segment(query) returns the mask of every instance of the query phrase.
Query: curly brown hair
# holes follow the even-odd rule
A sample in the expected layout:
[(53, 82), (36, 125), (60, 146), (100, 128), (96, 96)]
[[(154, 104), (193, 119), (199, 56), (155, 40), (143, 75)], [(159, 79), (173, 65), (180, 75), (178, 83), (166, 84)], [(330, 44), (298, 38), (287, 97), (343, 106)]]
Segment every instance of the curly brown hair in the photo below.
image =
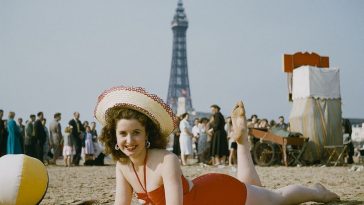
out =
[(128, 161), (128, 157), (120, 150), (115, 150), (115, 146), (117, 142), (116, 135), (116, 126), (117, 122), (121, 119), (134, 119), (138, 121), (141, 125), (145, 127), (146, 134), (150, 143), (150, 149), (165, 149), (167, 145), (167, 139), (164, 137), (162, 137), (159, 126), (154, 123), (151, 119), (144, 114), (135, 110), (116, 106), (107, 111), (106, 116), (106, 125), (102, 129), (99, 139), (104, 146), (106, 154), (110, 154), (115, 161), (126, 162)]

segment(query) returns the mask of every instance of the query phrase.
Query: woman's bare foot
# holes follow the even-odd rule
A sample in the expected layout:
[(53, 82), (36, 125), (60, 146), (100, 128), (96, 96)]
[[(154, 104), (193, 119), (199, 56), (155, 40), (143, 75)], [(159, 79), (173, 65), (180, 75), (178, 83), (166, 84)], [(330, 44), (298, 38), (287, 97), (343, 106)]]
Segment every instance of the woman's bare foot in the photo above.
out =
[(323, 186), (322, 184), (318, 183), (316, 183), (313, 187), (314, 189), (318, 191), (320, 198), (319, 197), (318, 202), (324, 202), (324, 203), (336, 201), (340, 201), (340, 197), (335, 193), (330, 191)]
[(233, 137), (238, 144), (243, 144), (244, 138), (246, 139), (247, 137), (248, 131), (246, 119), (244, 106), (241, 100), (235, 106), (232, 112), (231, 117), (232, 122), (233, 126), (233, 133), (234, 131)]

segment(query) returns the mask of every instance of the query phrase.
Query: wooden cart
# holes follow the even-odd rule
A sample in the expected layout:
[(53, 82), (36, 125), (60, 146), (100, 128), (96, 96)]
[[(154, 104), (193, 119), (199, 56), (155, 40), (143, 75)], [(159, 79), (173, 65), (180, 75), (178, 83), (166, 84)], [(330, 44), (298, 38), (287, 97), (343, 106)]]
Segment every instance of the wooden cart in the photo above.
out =
[(249, 131), (249, 135), (253, 137), (253, 158), (256, 163), (261, 166), (268, 166), (273, 164), (276, 162), (283, 162), (285, 166), (292, 165), (302, 164), (304, 163), (300, 160), (307, 146), (308, 138), (301, 137), (285, 137), (277, 135), (272, 133), (266, 129), (250, 128)]

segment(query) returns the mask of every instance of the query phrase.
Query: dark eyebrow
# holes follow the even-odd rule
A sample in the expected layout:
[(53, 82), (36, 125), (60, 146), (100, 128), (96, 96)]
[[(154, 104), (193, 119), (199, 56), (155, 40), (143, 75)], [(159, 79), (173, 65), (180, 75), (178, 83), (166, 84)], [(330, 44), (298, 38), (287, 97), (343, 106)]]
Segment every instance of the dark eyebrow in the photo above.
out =
[[(143, 131), (143, 130), (138, 128), (133, 130), (131, 131)], [(121, 130), (118, 132), (127, 132), (125, 130)]]

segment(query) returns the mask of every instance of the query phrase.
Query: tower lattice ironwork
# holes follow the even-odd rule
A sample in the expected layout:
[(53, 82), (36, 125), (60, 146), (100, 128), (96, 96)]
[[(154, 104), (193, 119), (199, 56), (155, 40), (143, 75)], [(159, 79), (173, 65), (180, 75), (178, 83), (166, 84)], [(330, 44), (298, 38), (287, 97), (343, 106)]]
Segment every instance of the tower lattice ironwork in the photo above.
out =
[(170, 76), (167, 100), (167, 104), (172, 108), (174, 112), (177, 112), (178, 103), (178, 99), (182, 96), (185, 100), (185, 111), (193, 111), (190, 89), (188, 73), (187, 57), (186, 44), (186, 33), (188, 26), (188, 21), (184, 9), (183, 5), (182, 0), (179, 0), (177, 6), (176, 12), (173, 19), (171, 26), (173, 33), (173, 44), (172, 59)]

